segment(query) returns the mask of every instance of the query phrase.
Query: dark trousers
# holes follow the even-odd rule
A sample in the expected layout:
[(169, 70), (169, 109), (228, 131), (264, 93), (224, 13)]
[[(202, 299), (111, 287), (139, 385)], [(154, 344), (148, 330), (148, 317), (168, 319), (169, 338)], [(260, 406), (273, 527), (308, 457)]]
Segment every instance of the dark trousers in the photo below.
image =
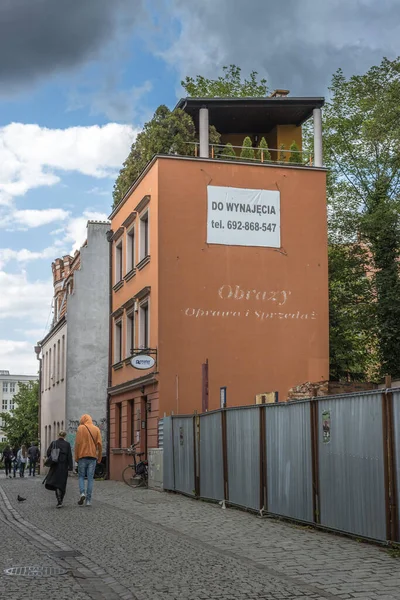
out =
[(29, 466), (29, 473), (30, 477), (31, 475), (35, 476), (36, 472), (36, 467), (37, 463), (35, 460), (34, 462), (30, 461)]
[(11, 459), (5, 459), (4, 464), (5, 464), (5, 468), (6, 476), (11, 475), (12, 469), (12, 463)]
[(26, 463), (25, 463), (21, 461), (20, 465), (19, 470), (20, 477), (24, 477), (24, 475)]
[(56, 496), (57, 500), (58, 503), (62, 503), (65, 495), (65, 491), (61, 491), (63, 490), (57, 488), (55, 491)]

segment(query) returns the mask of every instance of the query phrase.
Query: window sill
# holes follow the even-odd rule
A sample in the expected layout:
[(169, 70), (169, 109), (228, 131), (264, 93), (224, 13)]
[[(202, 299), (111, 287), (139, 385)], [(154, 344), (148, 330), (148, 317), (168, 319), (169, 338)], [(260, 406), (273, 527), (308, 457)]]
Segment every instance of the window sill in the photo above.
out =
[(137, 270), (140, 270), (144, 268), (150, 261), (150, 255), (148, 255), (142, 259), (137, 265)]
[(120, 281), (113, 286), (113, 291), (116, 292), (123, 287), (124, 283), (124, 281), (122, 278)]
[(136, 274), (136, 268), (132, 268), (124, 277), (124, 280), (127, 281), (131, 280)]
[(112, 365), (112, 367), (114, 370), (118, 370), (122, 368), (124, 364), (124, 361), (120, 361)]
[(121, 448), (112, 448), (111, 451), (112, 454), (122, 454), (120, 455), (124, 454), (125, 449)]

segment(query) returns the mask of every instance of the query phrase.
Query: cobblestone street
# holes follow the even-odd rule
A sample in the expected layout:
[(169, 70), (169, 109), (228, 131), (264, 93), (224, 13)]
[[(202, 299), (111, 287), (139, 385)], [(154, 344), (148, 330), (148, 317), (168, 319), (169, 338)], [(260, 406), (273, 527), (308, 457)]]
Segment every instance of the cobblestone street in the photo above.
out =
[[(198, 600), (315, 599), (352, 598), (390, 600), (400, 599), (400, 562), (384, 549), (242, 512), (169, 494), (143, 490), (133, 490), (119, 482), (96, 482), (92, 508), (77, 506), (77, 479), (70, 479), (64, 507), (60, 510), (55, 509), (55, 497), (41, 486), (41, 478), (7, 480), (0, 474), (0, 538), (2, 542), (0, 561), (0, 597), (9, 600), (95, 599), (100, 600), (129, 600), (189, 599)], [(61, 574), (43, 578), (6, 575), (5, 568), (28, 567), (60, 567)], [(28, 499), (23, 503), (16, 502), (18, 494)]]

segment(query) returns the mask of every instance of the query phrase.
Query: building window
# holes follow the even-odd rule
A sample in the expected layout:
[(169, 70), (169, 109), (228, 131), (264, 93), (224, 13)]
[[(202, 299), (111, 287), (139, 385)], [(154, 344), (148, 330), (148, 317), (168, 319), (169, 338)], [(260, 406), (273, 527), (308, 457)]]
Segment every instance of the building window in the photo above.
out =
[(133, 226), (127, 233), (127, 264), (126, 271), (129, 272), (135, 267), (135, 230)]
[(64, 378), (65, 368), (65, 335), (62, 336), (61, 349), (61, 380), (65, 379)]
[(3, 393), (7, 393), (8, 391), (8, 382), (3, 382)]
[(135, 438), (134, 440), (135, 434), (135, 423), (134, 404), (134, 400), (130, 400), (129, 403), (129, 419), (130, 435), (129, 440), (130, 438), (130, 443), (132, 446), (135, 442)]
[(122, 359), (122, 321), (119, 321), (115, 323), (115, 329), (114, 350), (114, 363), (119, 363)]
[(45, 447), (46, 451), (49, 445), (48, 440), (48, 428), (49, 427), (45, 426)]
[(46, 355), (44, 354), (43, 353), (42, 364), (41, 382), (42, 388), (42, 394), (44, 391), (46, 386), (45, 385), (45, 378), (46, 360)]
[(116, 260), (115, 267), (115, 283), (117, 283), (122, 280), (123, 274), (122, 275), (123, 263), (123, 247), (122, 240), (116, 245), (116, 249), (115, 260)]
[(52, 439), (51, 425), (49, 425), (48, 428), (49, 437), (48, 444), (47, 443), (48, 447), (53, 440)]
[(8, 409), (8, 400), (3, 398), (2, 401), (2, 409), (3, 411), (7, 411)]
[(149, 256), (149, 210), (144, 215), (140, 217), (140, 261)]
[(49, 351), (48, 360), (48, 388), (49, 390), (51, 386), (52, 372), (51, 374), (52, 362), (52, 351), (50, 347)]
[(122, 444), (122, 404), (118, 402), (115, 406), (115, 447), (117, 448), (121, 448)]
[(10, 393), (11, 393), (15, 394), (16, 392), (16, 383), (14, 382), (10, 382)]
[(53, 386), (55, 385), (56, 381), (56, 344), (54, 344), (53, 349), (53, 361), (52, 378), (52, 382)]
[(140, 327), (139, 336), (139, 344), (140, 348), (145, 349), (150, 348), (150, 334), (149, 327), (150, 329), (149, 316), (149, 299), (140, 305), (139, 312), (139, 329)]
[(56, 379), (57, 383), (59, 383), (60, 377), (60, 362), (61, 358), (60, 353), (60, 340), (58, 340), (57, 345), (57, 370)]
[(131, 356), (135, 347), (135, 313), (131, 312), (130, 314), (127, 314), (126, 325), (127, 332), (126, 338), (127, 342), (126, 347), (126, 356)]

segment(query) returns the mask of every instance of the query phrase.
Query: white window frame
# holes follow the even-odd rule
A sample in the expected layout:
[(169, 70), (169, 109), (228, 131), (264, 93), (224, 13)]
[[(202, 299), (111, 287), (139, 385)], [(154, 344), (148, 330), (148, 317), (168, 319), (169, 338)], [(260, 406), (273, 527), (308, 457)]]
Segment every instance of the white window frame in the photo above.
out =
[[(139, 262), (140, 262), (150, 255), (150, 209), (148, 208), (140, 215), (139, 222)], [(145, 223), (147, 223), (147, 250), (145, 246), (146, 240), (145, 231), (146, 227)]]
[(8, 411), (8, 399), (4, 398), (2, 400), (2, 411)]
[(128, 273), (134, 269), (136, 264), (136, 246), (135, 248), (136, 240), (136, 230), (135, 224), (127, 231), (126, 238), (126, 273)]
[(118, 284), (123, 278), (123, 240), (119, 239), (115, 244), (115, 284)]
[(16, 392), (16, 382), (10, 382), (9, 385), (10, 393), (15, 394)]
[[(131, 351), (135, 346), (136, 325), (135, 320), (135, 311), (133, 310), (130, 312), (126, 313), (126, 357), (131, 357)], [(133, 339), (131, 338), (133, 333)]]
[(10, 398), (9, 409), (11, 411), (13, 411), (15, 407), (14, 398), (12, 398), (11, 400)]
[[(122, 361), (123, 357), (122, 355), (123, 349), (122, 343), (123, 329), (123, 325), (122, 318), (115, 320), (114, 327), (114, 344), (113, 363), (116, 364)], [(117, 338), (118, 334), (120, 337), (118, 347), (117, 349)], [(117, 330), (119, 332), (117, 335)]]
[[(151, 330), (150, 325), (150, 298), (148, 295), (139, 305), (139, 348), (144, 349), (148, 349), (150, 346), (150, 334)], [(143, 318), (143, 310), (146, 305), (147, 307), (147, 335), (148, 337), (147, 344), (144, 343), (145, 324)]]
[(8, 382), (3, 381), (3, 387), (2, 385), (3, 391), (3, 393), (8, 393)]

